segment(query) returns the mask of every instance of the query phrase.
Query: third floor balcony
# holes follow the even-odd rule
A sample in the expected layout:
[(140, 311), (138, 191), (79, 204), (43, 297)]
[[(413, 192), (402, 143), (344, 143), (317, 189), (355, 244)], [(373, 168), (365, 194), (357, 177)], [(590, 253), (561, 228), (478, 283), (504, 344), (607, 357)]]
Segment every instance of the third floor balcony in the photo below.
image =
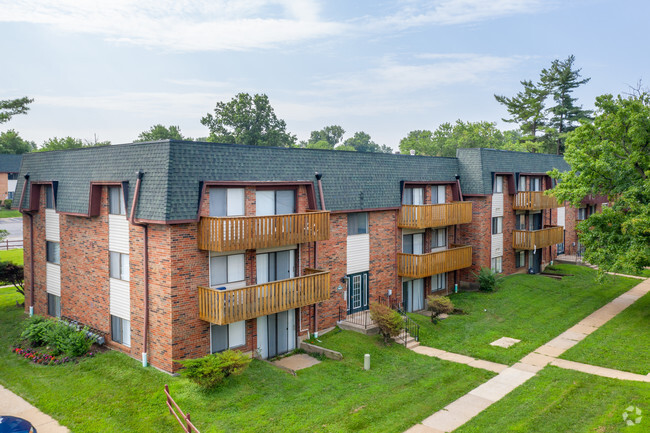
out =
[(472, 220), (472, 202), (453, 202), (452, 203), (421, 205), (402, 205), (400, 210), (398, 224), (400, 228), (418, 229), (440, 227), (470, 223)]
[(556, 198), (553, 196), (546, 195), (543, 191), (521, 191), (516, 194), (513, 206), (513, 210), (527, 210), (531, 211), (557, 208), (561, 207)]

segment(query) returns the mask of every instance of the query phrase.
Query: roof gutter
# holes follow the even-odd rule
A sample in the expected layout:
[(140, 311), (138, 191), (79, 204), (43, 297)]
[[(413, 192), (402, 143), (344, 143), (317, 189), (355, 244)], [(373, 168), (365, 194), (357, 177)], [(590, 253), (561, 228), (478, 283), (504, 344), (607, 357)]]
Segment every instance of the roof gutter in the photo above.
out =
[(24, 176), (25, 180), (22, 191), (18, 210), (24, 215), (28, 215), (30, 220), (30, 289), (29, 312), (30, 318), (34, 313), (35, 296), (34, 271), (34, 232), (33, 211), (28, 211), (23, 209), (23, 202), (27, 185), (31, 174), (27, 173)]
[(130, 223), (137, 226), (143, 227), (143, 232), (144, 240), (143, 244), (144, 280), (144, 312), (142, 362), (142, 366), (145, 367), (148, 365), (147, 353), (148, 349), (149, 315), (149, 301), (148, 252), (148, 224), (136, 222), (135, 218), (135, 214), (140, 192), (142, 180), (144, 173), (142, 170), (138, 170), (136, 185), (131, 208), (131, 212), (129, 218)]

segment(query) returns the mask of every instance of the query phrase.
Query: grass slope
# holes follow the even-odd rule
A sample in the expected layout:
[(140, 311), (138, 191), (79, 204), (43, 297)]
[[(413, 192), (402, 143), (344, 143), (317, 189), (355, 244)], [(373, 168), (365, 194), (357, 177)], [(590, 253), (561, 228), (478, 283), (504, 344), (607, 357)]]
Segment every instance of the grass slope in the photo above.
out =
[[(650, 431), (650, 418), (646, 415), (650, 409), (650, 383), (620, 381), (552, 367), (547, 367), (534, 377), (494, 404), (455, 431), (455, 433), (492, 433), (515, 432), (537, 433), (560, 432), (582, 433), (605, 432), (638, 433)], [(639, 407), (643, 412), (643, 418), (638, 425), (628, 426), (623, 422), (622, 413), (630, 406)]]
[(7, 261), (12, 262), (18, 265), (23, 265), (24, 259), (23, 253), (23, 249), (0, 250), (0, 261)]
[[(603, 283), (596, 282), (596, 271), (586, 267), (570, 265), (558, 265), (558, 271), (575, 275), (558, 280), (542, 276), (521, 274), (506, 277), (500, 289), (491, 293), (476, 292), (455, 294), (450, 296), (456, 307), (470, 314), (464, 315), (453, 315), (435, 325), (431, 324), (429, 318), (416, 314), (410, 316), (421, 325), (420, 338), (421, 344), (496, 362), (512, 365), (524, 356), (561, 333), (617, 296), (638, 284), (640, 280), (620, 277), (606, 276)], [(490, 346), (490, 343), (504, 336), (523, 340), (508, 349)]]
[(1, 210), (0, 208), (0, 219), (4, 218), (22, 217), (22, 214), (17, 210), (10, 210), (2, 208)]

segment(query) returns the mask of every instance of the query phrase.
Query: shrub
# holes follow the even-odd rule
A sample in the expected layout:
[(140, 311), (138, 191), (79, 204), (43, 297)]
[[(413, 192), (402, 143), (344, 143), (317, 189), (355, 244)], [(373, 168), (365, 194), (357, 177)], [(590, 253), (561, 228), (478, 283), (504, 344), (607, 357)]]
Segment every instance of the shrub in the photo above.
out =
[(3, 206), (5, 209), (10, 210), (12, 206), (12, 199), (7, 199), (5, 200), (4, 201)]
[(475, 272), (474, 275), (478, 280), (479, 284), (479, 289), (482, 291), (492, 291), (499, 286), (501, 281), (503, 277), (492, 270), (486, 267), (482, 267), (477, 275)]
[(226, 351), (196, 359), (185, 360), (177, 361), (185, 367), (180, 373), (203, 388), (212, 388), (222, 383), (225, 378), (232, 375), (241, 374), (251, 362), (251, 358), (238, 351), (226, 350)]
[(77, 357), (85, 355), (89, 350), (95, 340), (87, 336), (87, 328), (79, 329), (64, 322), (59, 320), (55, 321), (38, 316), (34, 316), (27, 320), (25, 328), (21, 335), (21, 338), (27, 340), (33, 347), (48, 346), (54, 356), (64, 354), (69, 357)]
[(432, 295), (428, 295), (427, 300), (428, 310), (432, 312), (431, 319), (433, 323), (438, 316), (443, 313), (448, 314), (452, 313), (454, 310), (454, 306), (451, 300), (447, 297)]
[(88, 338), (88, 328), (84, 327), (83, 329), (77, 330), (74, 328), (66, 325), (70, 330), (66, 337), (60, 341), (59, 348), (62, 353), (69, 357), (77, 357), (85, 355), (90, 349), (94, 341), (94, 338)]
[(47, 335), (50, 329), (54, 324), (54, 322), (41, 316), (35, 315), (25, 321), (25, 328), (21, 334), (21, 338), (28, 341), (33, 347), (43, 346), (47, 344)]
[(400, 314), (384, 305), (378, 304), (372, 304), (370, 308), (370, 314), (371, 318), (377, 325), (384, 339), (385, 344), (389, 342), (391, 338), (397, 336), (404, 327), (404, 321)]

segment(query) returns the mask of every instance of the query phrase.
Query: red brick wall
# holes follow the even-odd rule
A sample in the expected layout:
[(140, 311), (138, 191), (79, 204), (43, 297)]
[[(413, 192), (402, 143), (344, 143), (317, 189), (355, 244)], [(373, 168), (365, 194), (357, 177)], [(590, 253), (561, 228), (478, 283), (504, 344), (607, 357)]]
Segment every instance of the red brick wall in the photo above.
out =
[(481, 267), (491, 267), (491, 227), (492, 199), (491, 194), (487, 196), (473, 197), (467, 197), (466, 201), (472, 201), (472, 222), (468, 224), (460, 225), (458, 232), (458, 244), (472, 245), (472, 267), (461, 270), (460, 275), (460, 281), (476, 281), (471, 272), (478, 272)]
[[(341, 213), (337, 213), (330, 216), (330, 239), (318, 243), (318, 269), (330, 270), (330, 301), (319, 303), (318, 310), (318, 319), (319, 317), (318, 329), (324, 329), (335, 325), (338, 318), (339, 308), (345, 311), (347, 303), (344, 297), (347, 285), (340, 280), (347, 275), (347, 214)], [(303, 323), (305, 313), (303, 311)], [(337, 290), (340, 285), (341, 290)]]
[(397, 227), (398, 211), (381, 211), (377, 212), (369, 212), (370, 253), (369, 276), (369, 302), (376, 302), (379, 296), (388, 297), (388, 290), (393, 289), (391, 299), (401, 299), (401, 287), (400, 280), (397, 275), (397, 252), (401, 252), (402, 244), (401, 236)]

